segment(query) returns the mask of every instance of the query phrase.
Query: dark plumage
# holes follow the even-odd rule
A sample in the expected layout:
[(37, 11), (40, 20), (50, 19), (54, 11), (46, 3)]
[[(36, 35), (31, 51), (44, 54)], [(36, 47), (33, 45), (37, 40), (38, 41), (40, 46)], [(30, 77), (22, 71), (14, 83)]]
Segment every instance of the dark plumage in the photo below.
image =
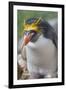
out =
[(40, 27), (42, 34), (43, 32), (44, 37), (45, 37), (52, 40), (56, 47), (57, 47), (57, 37), (56, 33), (54, 29), (49, 23), (44, 20), (42, 20), (39, 25), (39, 29)]

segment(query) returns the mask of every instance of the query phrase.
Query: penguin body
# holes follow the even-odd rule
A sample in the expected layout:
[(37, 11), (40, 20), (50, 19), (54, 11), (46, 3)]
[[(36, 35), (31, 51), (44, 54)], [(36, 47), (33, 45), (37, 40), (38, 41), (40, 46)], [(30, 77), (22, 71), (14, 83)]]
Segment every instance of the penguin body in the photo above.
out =
[[(30, 76), (30, 78), (34, 79), (38, 78), (51, 77), (56, 77), (57, 75), (57, 62), (58, 64), (57, 55), (57, 36), (53, 28), (49, 23), (44, 20), (33, 18), (32, 19), (28, 19), (26, 22), (26, 25), (25, 30), (28, 30), (24, 32), (28, 33), (25, 35), (29, 37), (28, 38), (29, 43), (26, 44), (28, 45), (24, 44), (26, 45), (25, 47), (25, 51), (24, 50), (24, 46), (22, 49), (22, 59), (26, 61), (27, 65), (27, 68), (29, 72)], [(34, 23), (36, 24), (33, 24)], [(25, 56), (24, 54), (25, 53)]]
[[(51, 75), (51, 78), (53, 74), (56, 70), (57, 66), (56, 48), (53, 43), (50, 39), (45, 38), (41, 35), (38, 40), (34, 43), (30, 42), (28, 44), (26, 47), (27, 61), (27, 67), (30, 73), (34, 74), (34, 73), (39, 75), (36, 76), (41, 76), (42, 75), (46, 76), (47, 75)], [(34, 76), (33, 78), (35, 78)]]

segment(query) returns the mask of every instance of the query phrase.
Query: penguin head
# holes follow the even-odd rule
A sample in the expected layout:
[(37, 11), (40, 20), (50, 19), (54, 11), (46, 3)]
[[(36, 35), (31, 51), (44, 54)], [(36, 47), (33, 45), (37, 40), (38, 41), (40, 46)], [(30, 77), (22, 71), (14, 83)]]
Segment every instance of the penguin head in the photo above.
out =
[(24, 45), (26, 45), (31, 41), (32, 42), (36, 42), (41, 34), (43, 35), (43, 37), (47, 38), (52, 40), (56, 47), (57, 47), (57, 36), (53, 27), (47, 22), (43, 19), (41, 18), (30, 18), (25, 21), (24, 22), (24, 40), (23, 38)]
[(41, 22), (41, 18), (29, 18), (31, 19), (27, 19), (24, 23), (24, 39), (25, 45), (29, 43), (30, 41), (33, 42), (37, 40), (39, 38), (37, 37), (40, 32), (41, 31), (39, 27), (39, 23)]

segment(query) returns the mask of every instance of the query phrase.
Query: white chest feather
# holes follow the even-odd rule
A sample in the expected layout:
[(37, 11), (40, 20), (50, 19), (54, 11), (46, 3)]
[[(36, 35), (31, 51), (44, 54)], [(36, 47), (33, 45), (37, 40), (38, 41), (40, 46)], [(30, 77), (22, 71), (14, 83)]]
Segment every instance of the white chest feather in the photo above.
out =
[(50, 72), (54, 72), (56, 70), (57, 64), (57, 54), (56, 56), (57, 52), (56, 49), (52, 41), (43, 37), (44, 36), (40, 36), (38, 40), (36, 40), (38, 41), (34, 43), (30, 42), (29, 43), (27, 46), (27, 63), (29, 71), (44, 73)]

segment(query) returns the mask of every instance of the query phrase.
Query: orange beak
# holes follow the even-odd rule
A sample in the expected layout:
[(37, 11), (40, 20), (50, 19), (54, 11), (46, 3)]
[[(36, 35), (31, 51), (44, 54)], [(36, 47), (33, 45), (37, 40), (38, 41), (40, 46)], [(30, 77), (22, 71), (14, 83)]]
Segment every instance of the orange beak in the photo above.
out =
[(24, 37), (21, 47), (22, 48), (29, 43), (33, 34), (34, 33), (32, 33), (28, 35), (24, 35)]
[(25, 34), (24, 38), (24, 42), (26, 46), (28, 44), (30, 40), (30, 36), (26, 36)]

